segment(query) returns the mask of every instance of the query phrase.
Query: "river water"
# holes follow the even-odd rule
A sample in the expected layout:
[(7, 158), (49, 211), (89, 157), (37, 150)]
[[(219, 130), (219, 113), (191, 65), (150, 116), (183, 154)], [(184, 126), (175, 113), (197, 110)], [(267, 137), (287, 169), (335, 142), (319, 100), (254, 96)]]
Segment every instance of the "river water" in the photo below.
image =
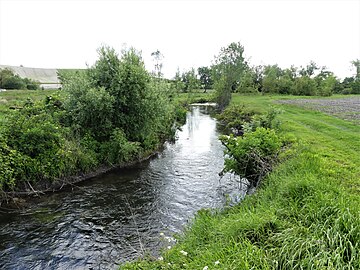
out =
[(195, 212), (202, 208), (221, 208), (226, 202), (227, 198), (239, 198), (239, 184), (235, 178), (227, 175), (220, 180), (218, 174), (223, 168), (223, 147), (218, 139), (219, 134), (216, 127), (216, 121), (209, 114), (210, 106), (193, 106), (187, 116), (187, 122), (177, 134), (176, 143), (165, 145), (165, 149), (155, 158), (129, 168), (117, 170), (94, 178), (70, 189), (35, 199), (26, 208), (13, 213), (0, 213), (0, 269), (116, 269), (118, 264), (137, 258), (146, 252), (156, 256), (161, 248), (174, 244), (165, 240), (160, 235), (170, 236), (181, 232), (194, 216)]

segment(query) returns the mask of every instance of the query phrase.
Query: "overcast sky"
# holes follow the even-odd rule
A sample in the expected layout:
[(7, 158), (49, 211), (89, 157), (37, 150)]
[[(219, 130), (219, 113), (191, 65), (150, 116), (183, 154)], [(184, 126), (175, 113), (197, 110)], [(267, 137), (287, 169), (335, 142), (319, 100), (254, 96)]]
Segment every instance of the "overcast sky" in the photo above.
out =
[(245, 53), (252, 65), (265, 64), (277, 64), (282, 67), (306, 65), (311, 60), (322, 66), (326, 66), (340, 78), (353, 75), (354, 71), (351, 67), (350, 60), (360, 59), (360, 0), (274, 1), (270, 0), (266, 1), (255, 0), (251, 1), (214, 1), (197, 0), (179, 1), (171, 0), (157, 1), (89, 0), (44, 0), (40, 1), (28, 0), (0, 0), (0, 64), (44, 68), (85, 68), (87, 64), (92, 65), (97, 59), (97, 48), (103, 44), (109, 45), (119, 52), (125, 46), (132, 46), (141, 51), (148, 70), (153, 68), (151, 53), (158, 50), (164, 55), (163, 68), (166, 77), (173, 77), (178, 67), (181, 71), (200, 66), (208, 66), (222, 47), (239, 40), (245, 48)]

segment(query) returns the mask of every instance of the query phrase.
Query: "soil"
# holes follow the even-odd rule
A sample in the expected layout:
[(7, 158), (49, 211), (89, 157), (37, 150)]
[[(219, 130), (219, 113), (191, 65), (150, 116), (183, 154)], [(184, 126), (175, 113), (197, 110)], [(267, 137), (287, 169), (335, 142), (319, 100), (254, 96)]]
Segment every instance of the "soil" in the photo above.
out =
[(357, 124), (360, 124), (360, 96), (350, 96), (352, 97), (340, 98), (335, 98), (331, 99), (327, 98), (319, 99), (304, 99), (288, 100), (284, 100), (278, 101), (278, 103), (285, 104), (290, 104), (326, 113), (327, 114), (332, 115), (345, 120), (351, 121)]

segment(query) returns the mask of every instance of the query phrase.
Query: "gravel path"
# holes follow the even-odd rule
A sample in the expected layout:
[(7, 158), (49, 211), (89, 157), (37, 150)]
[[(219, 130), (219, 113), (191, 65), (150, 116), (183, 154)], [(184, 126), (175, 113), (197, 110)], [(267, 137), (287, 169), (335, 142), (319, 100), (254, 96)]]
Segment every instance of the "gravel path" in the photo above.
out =
[(330, 98), (318, 99), (307, 99), (285, 100), (281, 100), (277, 103), (286, 104), (291, 104), (300, 106), (305, 108), (323, 112), (334, 116), (360, 124), (360, 96), (351, 96), (353, 97), (340, 98), (328, 99)]

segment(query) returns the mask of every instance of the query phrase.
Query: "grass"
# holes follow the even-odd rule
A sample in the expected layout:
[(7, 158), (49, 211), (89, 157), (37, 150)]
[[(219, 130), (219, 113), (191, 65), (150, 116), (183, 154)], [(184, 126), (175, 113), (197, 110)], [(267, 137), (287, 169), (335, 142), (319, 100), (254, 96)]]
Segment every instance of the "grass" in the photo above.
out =
[(0, 92), (0, 123), (2, 122), (4, 118), (10, 111), (10, 107), (21, 107), (28, 98), (30, 98), (34, 101), (43, 100), (46, 96), (51, 95), (57, 92), (59, 90), (9, 90), (5, 92)]
[(221, 211), (211, 210), (203, 210), (198, 213), (183, 235), (178, 236), (178, 242), (172, 249), (162, 252), (162, 260), (148, 258), (121, 266), (120, 269), (205, 269), (243, 269), (360, 269), (360, 126), (325, 114), (290, 105), (281, 105), (274, 102), (279, 99), (295, 98), (284, 96), (247, 96), (235, 95), (232, 102), (245, 104), (263, 112), (271, 105), (280, 108), (284, 111), (279, 117), (282, 122), (281, 133), (296, 140), (293, 147), (283, 155), (282, 161), (270, 175), (264, 179), (261, 186), (254, 195), (248, 196), (238, 205)]

